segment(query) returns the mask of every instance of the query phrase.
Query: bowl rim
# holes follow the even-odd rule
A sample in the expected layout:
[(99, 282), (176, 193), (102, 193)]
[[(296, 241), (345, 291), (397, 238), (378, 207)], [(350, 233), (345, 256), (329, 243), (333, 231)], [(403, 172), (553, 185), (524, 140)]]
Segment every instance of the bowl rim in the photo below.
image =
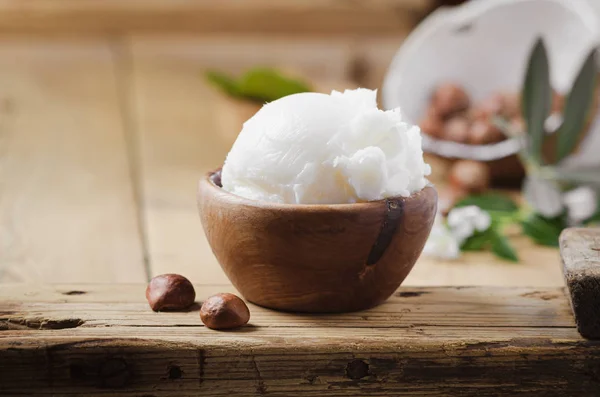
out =
[(404, 202), (424, 199), (424, 191), (431, 189), (437, 192), (434, 185), (429, 180), (425, 187), (409, 196), (394, 196), (379, 200), (351, 203), (327, 204), (291, 204), (262, 201), (246, 198), (227, 191), (220, 186), (215, 181), (215, 176), (220, 175), (222, 167), (206, 172), (199, 182), (199, 197), (202, 193), (202, 186), (208, 188), (214, 195), (218, 195), (227, 200), (238, 205), (260, 209), (265, 209), (281, 211), (329, 212), (332, 211), (350, 211), (354, 212), (387, 206), (389, 202)]

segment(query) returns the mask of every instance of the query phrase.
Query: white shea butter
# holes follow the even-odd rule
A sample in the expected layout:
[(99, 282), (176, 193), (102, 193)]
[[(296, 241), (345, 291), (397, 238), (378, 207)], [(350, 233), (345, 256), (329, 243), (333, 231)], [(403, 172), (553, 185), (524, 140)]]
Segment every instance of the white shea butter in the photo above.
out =
[(384, 111), (377, 108), (375, 90), (358, 89), (341, 92), (333, 91), (330, 95), (318, 93), (304, 93), (291, 95), (267, 104), (245, 123), (224, 164), (222, 172), (222, 185), (225, 190), (248, 199), (293, 204), (337, 204), (377, 200), (393, 196), (408, 196), (424, 188), (428, 182), (426, 176), (430, 174), (430, 166), (424, 162), (419, 127), (404, 121), (399, 109)]

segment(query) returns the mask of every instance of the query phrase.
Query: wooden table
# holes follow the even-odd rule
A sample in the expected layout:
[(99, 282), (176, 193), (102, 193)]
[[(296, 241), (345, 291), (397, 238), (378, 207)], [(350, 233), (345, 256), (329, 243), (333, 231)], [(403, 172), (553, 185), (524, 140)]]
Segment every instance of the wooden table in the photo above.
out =
[[(280, 313), (250, 305), (252, 316), (249, 326), (225, 333), (202, 327), (196, 307), (187, 313), (153, 313), (144, 300), (144, 285), (87, 285), (77, 284), (46, 287), (16, 285), (0, 289), (0, 395), (38, 395), (71, 396), (88, 394), (134, 396), (335, 396), (517, 396), (597, 396), (600, 389), (600, 342), (583, 340), (576, 331), (569, 305), (562, 288), (454, 287), (402, 288), (389, 301), (372, 310), (350, 314), (316, 316)], [(196, 287), (199, 298), (230, 289), (226, 284)]]
[[(558, 250), (535, 246), (523, 237), (513, 237), (522, 259), (520, 264), (505, 263), (485, 253), (466, 255), (458, 261), (445, 262), (422, 257), (398, 294), (384, 305), (369, 312), (340, 316), (294, 316), (252, 307), (252, 325), (237, 333), (217, 333), (201, 327), (196, 312), (165, 315), (151, 313), (144, 302), (143, 287), (151, 276), (167, 272), (182, 273), (196, 284), (199, 298), (231, 288), (206, 243), (195, 207), (196, 182), (202, 173), (221, 164), (231, 143), (222, 132), (218, 115), (223, 114), (218, 95), (203, 82), (201, 71), (213, 57), (226, 66), (229, 53), (265, 54), (273, 64), (299, 66), (309, 77), (318, 77), (341, 89), (337, 82), (353, 75), (348, 67), (356, 58), (355, 48), (348, 51), (347, 39), (297, 39), (287, 36), (262, 41), (238, 36), (234, 43), (226, 38), (178, 32), (176, 36), (143, 34), (104, 35), (85, 33), (80, 38), (47, 32), (70, 14), (38, 13), (45, 36), (24, 34), (5, 19), (1, 20), (0, 61), (0, 395), (112, 393), (135, 396), (184, 395), (200, 391), (209, 396), (232, 394), (307, 395), (444, 395), (459, 391), (483, 396), (499, 390), (515, 393), (533, 393), (540, 384), (565, 392), (589, 392), (599, 379), (597, 351), (578, 336), (565, 299)], [(357, 47), (390, 58), (399, 40), (390, 38), (388, 47), (370, 46), (367, 38)], [(437, 389), (430, 381), (435, 371), (449, 381)], [(13, 1), (0, 6), (12, 6), (14, 19), (23, 15)], [(520, 374), (527, 382), (521, 387), (510, 378)], [(467, 380), (479, 388), (469, 392)], [(140, 16), (140, 30), (149, 22)]]

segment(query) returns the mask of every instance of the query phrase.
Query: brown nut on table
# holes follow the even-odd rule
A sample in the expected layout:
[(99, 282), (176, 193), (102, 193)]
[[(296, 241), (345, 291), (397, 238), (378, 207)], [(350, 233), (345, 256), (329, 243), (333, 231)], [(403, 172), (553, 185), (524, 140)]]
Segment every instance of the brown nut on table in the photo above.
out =
[(471, 160), (459, 160), (453, 164), (448, 177), (450, 183), (454, 188), (462, 191), (466, 191), (470, 193), (480, 193), (489, 187), (491, 177), (489, 167), (488, 165), (482, 162)]
[(469, 107), (470, 101), (468, 95), (464, 89), (457, 85), (452, 83), (446, 83), (438, 86), (432, 97), (432, 104), (436, 111), (441, 117), (446, 118), (465, 110)]
[(210, 297), (203, 302), (200, 312), (200, 317), (203, 323), (209, 328), (218, 330), (221, 329), (228, 329), (240, 327), (246, 324), (250, 318), (250, 312), (246, 304), (242, 299), (235, 295), (230, 293), (220, 293)]
[(173, 311), (184, 310), (193, 304), (195, 300), (195, 291), (193, 286), (187, 278), (177, 274), (163, 274), (153, 278), (148, 285), (146, 291), (146, 297), (152, 310), (157, 311)]

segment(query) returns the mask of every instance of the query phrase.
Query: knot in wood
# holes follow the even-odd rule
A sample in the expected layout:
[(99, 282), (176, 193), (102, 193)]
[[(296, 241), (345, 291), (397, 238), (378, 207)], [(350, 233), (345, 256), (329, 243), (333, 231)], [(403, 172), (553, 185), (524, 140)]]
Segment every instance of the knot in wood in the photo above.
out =
[(346, 377), (347, 377), (353, 380), (357, 380), (365, 377), (369, 375), (369, 365), (364, 361), (359, 359), (355, 359), (348, 363), (346, 367)]
[(168, 378), (172, 380), (180, 379), (182, 377), (183, 373), (183, 372), (179, 366), (173, 365), (168, 368)]
[(100, 367), (98, 374), (101, 386), (105, 388), (119, 388), (125, 386), (129, 381), (131, 377), (131, 371), (126, 361), (120, 358), (110, 358), (103, 362)]

